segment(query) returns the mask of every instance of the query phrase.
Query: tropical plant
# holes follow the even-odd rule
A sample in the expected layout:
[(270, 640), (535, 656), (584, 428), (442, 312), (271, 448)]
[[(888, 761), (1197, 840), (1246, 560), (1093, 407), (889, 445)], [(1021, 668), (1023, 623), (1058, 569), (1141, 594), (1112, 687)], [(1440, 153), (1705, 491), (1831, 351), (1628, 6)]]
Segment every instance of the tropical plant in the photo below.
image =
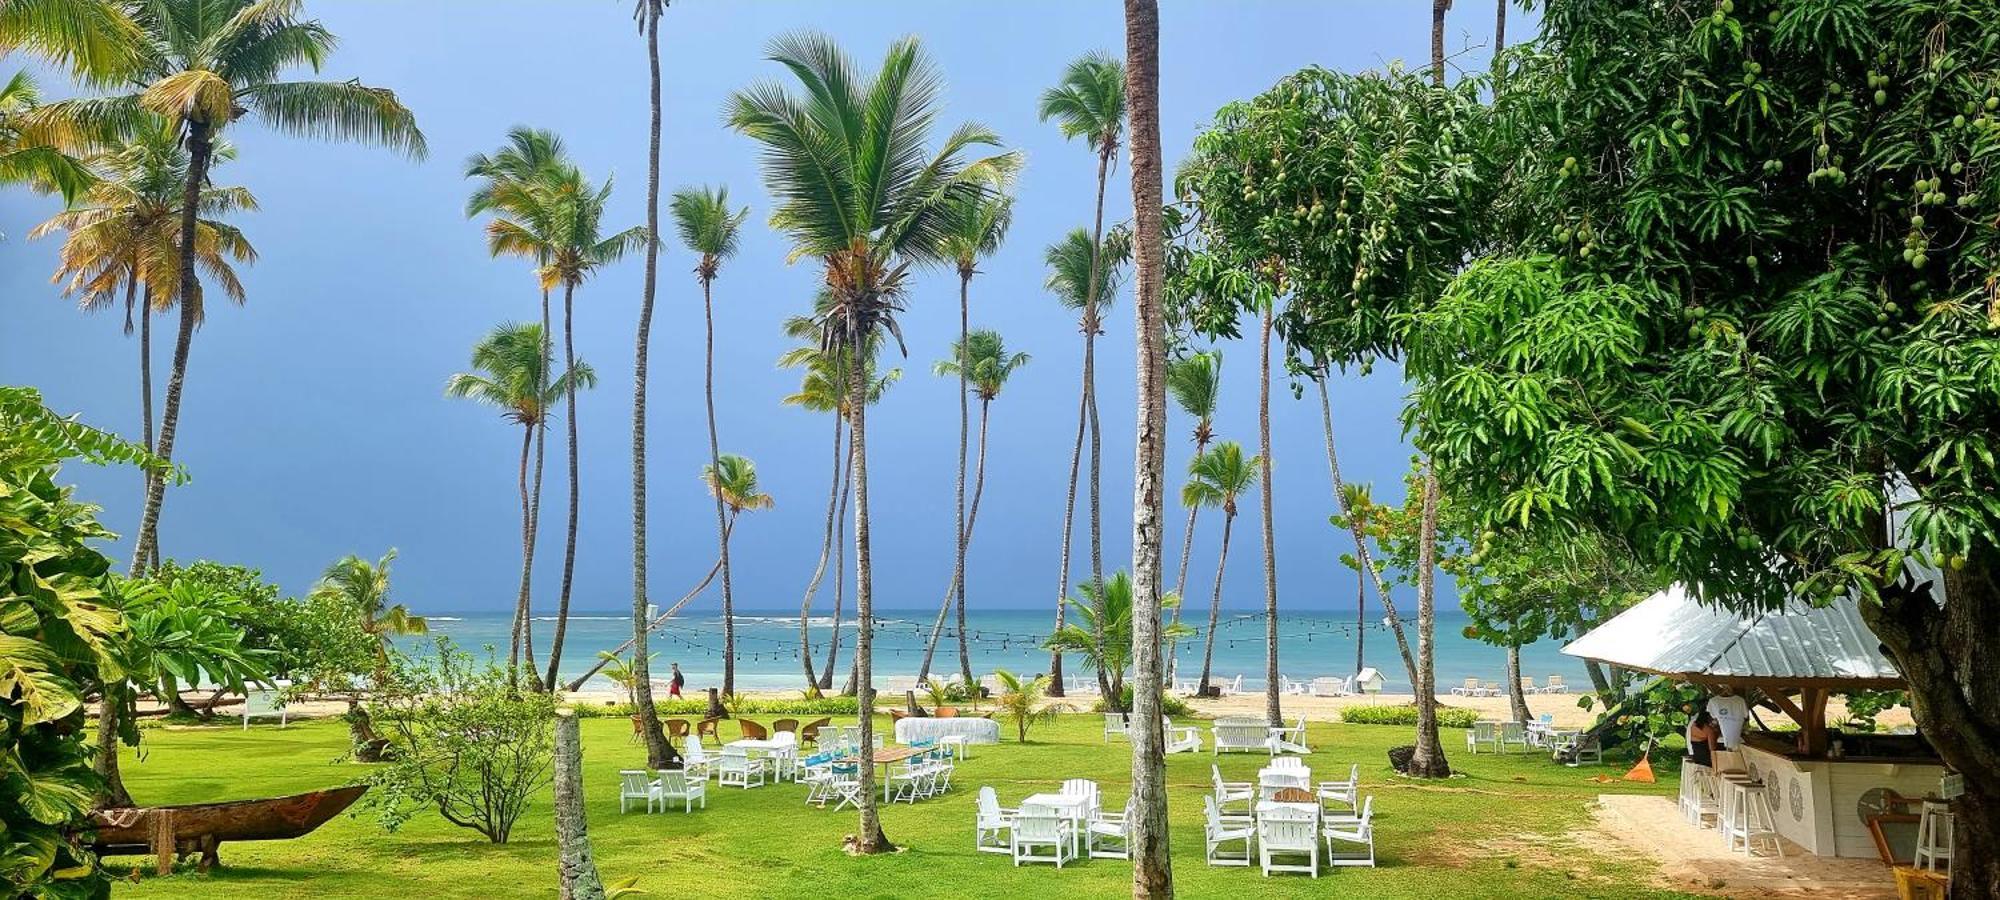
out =
[[(1012, 196), (999, 195), (961, 200), (965, 208), (954, 211), (952, 230), (941, 239), (940, 254), (950, 261), (959, 277), (960, 297), (958, 346), (963, 347), (969, 339), (969, 283), (978, 272), (977, 263), (998, 250), (1012, 217)], [(968, 644), (965, 601), (965, 564), (971, 526), (966, 504), (966, 478), (969, 420), (966, 376), (959, 372), (959, 422), (954, 521), (956, 532), (954, 571), (945, 604), (955, 605), (957, 638), (962, 677), (970, 684), (972, 674)], [(920, 677), (928, 674), (944, 616), (942, 610), (918, 672)]]
[(40, 90), (26, 71), (13, 73), (0, 87), (0, 185), (23, 184), (41, 190), (50, 190), (60, 193), (67, 203), (81, 195), (96, 178), (86, 164), (74, 156), (60, 143), (60, 126), (34, 120), (30, 115), (40, 104)]
[(246, 683), (267, 682), (274, 653), (247, 645), (244, 623), (251, 613), (249, 602), (207, 584), (185, 579), (167, 587), (146, 579), (122, 584), (113, 596), (128, 629), (120, 650), (120, 664), (131, 687), (161, 699), (178, 698), (181, 684), (211, 684), (221, 691), (243, 693)]
[(1212, 696), (1210, 682), (1215, 635), (1218, 624), (1223, 581), (1239, 496), (1255, 485), (1259, 477), (1259, 460), (1255, 457), (1244, 460), (1241, 445), (1233, 441), (1224, 441), (1191, 460), (1189, 467), (1189, 479), (1182, 488), (1181, 502), (1190, 507), (1219, 507), (1225, 516), (1222, 538), (1204, 642), (1202, 670), (1196, 693), (1201, 696)]
[(121, 0), (11, 0), (0, 4), (0, 57), (15, 49), (35, 54), (69, 70), (77, 79), (92, 83), (113, 82), (128, 75), (138, 62), (143, 36)]
[(472, 399), (500, 410), (504, 418), (524, 428), (519, 471), (519, 488), (522, 511), (522, 575), (514, 616), (508, 667), (518, 672), (523, 658), (527, 621), (530, 615), (529, 592), (535, 541), (535, 512), (528, 476), (529, 460), (537, 431), (543, 427), (554, 403), (569, 393), (572, 383), (594, 388), (597, 376), (587, 364), (572, 364), (558, 377), (550, 379), (548, 344), (540, 325), (509, 323), (497, 327), (474, 347), (471, 357), (473, 372), (456, 374), (446, 381), (446, 396)]
[(359, 614), (362, 631), (374, 639), (377, 664), (374, 681), (379, 686), (389, 678), (389, 655), (393, 637), (428, 634), (428, 620), (411, 613), (406, 605), (390, 601), (391, 567), (398, 553), (393, 547), (378, 560), (372, 562), (356, 555), (347, 555), (329, 565), (313, 588), (312, 596), (338, 600), (350, 606)]
[(820, 259), (831, 304), (818, 318), (821, 348), (847, 363), (853, 489), (855, 533), (861, 791), (856, 851), (873, 854), (893, 848), (881, 831), (872, 785), (872, 567), (870, 555), (865, 405), (867, 352), (879, 332), (901, 337), (896, 315), (902, 310), (910, 267), (939, 261), (939, 239), (948, 232), (957, 200), (987, 195), (1019, 158), (1006, 154), (968, 159), (977, 148), (998, 144), (998, 136), (978, 125), (961, 125), (933, 152), (926, 147), (943, 81), (913, 38), (893, 43), (877, 73), (862, 75), (843, 51), (823, 35), (803, 33), (779, 38), (770, 45), (770, 56), (798, 77), (800, 94), (773, 83), (734, 93), (727, 106), (729, 125), (763, 145), (765, 182), (776, 202), (770, 221), (793, 242), (793, 256)]
[(774, 499), (760, 489), (755, 464), (746, 457), (734, 454), (721, 454), (716, 463), (703, 466), (702, 480), (708, 491), (724, 505), (731, 528), (737, 516), (745, 511), (769, 509), (775, 505)]
[[(1056, 629), (1063, 627), (1063, 598), (1069, 590), (1071, 540), (1078, 484), (1087, 434), (1092, 444), (1092, 578), (1102, 578), (1096, 491), (1097, 447), (1095, 388), (1095, 340), (1102, 332), (1101, 314), (1114, 296), (1121, 266), (1129, 259), (1129, 241), (1124, 231), (1115, 229), (1108, 239), (1095, 241), (1080, 227), (1046, 249), (1044, 258), (1049, 270), (1044, 286), (1066, 307), (1079, 311), (1079, 328), (1084, 337), (1084, 360), (1082, 368), (1077, 433), (1072, 454), (1065, 510), (1059, 578)], [(1051, 656), (1052, 695), (1062, 697), (1062, 660), (1059, 652)]]
[[(1126, 675), (1135, 660), (1133, 583), (1129, 575), (1121, 570), (1102, 581), (1083, 581), (1076, 586), (1078, 595), (1067, 600), (1072, 609), (1071, 621), (1049, 637), (1047, 646), (1077, 655), (1086, 670), (1103, 672), (1111, 689), (1104, 697), (1126, 697)], [(1190, 629), (1175, 625), (1161, 629), (1160, 640), (1178, 638), (1192, 633)], [(1168, 594), (1161, 598), (1161, 606), (1169, 609), (1179, 604), (1179, 596)]]
[[(132, 49), (138, 61), (119, 83), (140, 86), (136, 94), (58, 102), (52, 114), (71, 118), (90, 128), (130, 133), (155, 116), (165, 119), (168, 130), (183, 140), (189, 155), (180, 214), (179, 245), (180, 313), (172, 365), (166, 388), (156, 454), (171, 461), (178, 428), (190, 341), (203, 312), (197, 274), (200, 201), (218, 141), (231, 123), (251, 115), (283, 133), (311, 137), (361, 141), (389, 146), (421, 159), (426, 145), (412, 115), (389, 90), (364, 85), (357, 80), (283, 82), (285, 73), (303, 64), (317, 71), (331, 53), (337, 38), (318, 21), (303, 17), (302, 3), (252, 0), (201, 0), (181, 3), (153, 2), (131, 5), (129, 12), (142, 37)], [(131, 567), (137, 575), (155, 555), (165, 484), (153, 481), (141, 516)]]
[(1067, 706), (1059, 702), (1048, 702), (1050, 681), (1050, 676), (1044, 675), (1023, 678), (1003, 669), (995, 669), (994, 676), (1001, 688), (996, 701), (995, 711), (998, 716), (1014, 725), (1019, 742), (1026, 743), (1031, 725), (1054, 723)]
[[(630, 660), (608, 651), (600, 651), (599, 656), (605, 663), (602, 672), (605, 678), (622, 689), (626, 694), (627, 702), (636, 705), (636, 688), (639, 672), (636, 659)], [(653, 660), (647, 659), (648, 664)]]
[[(670, 210), (682, 243), (699, 257), (694, 273), (702, 288), (704, 315), (704, 392), (711, 472), (721, 466), (714, 398), (714, 325), (712, 286), (723, 261), (737, 252), (741, 224), (750, 213), (747, 206), (739, 210), (731, 210), (726, 187), (676, 190), (670, 202)], [(733, 693), (735, 685), (736, 639), (728, 534), (730, 513), (726, 513), (723, 495), (715, 491), (724, 634), (722, 692)]]
[[(74, 500), (72, 490), (55, 482), (63, 461), (158, 466), (143, 448), (49, 411), (32, 388), (0, 386), (0, 520), (7, 522), (0, 544), (0, 583), (11, 587), (0, 603), (0, 715), (0, 750), (9, 761), (10, 776), (0, 781), (0, 886), (15, 896), (87, 897), (108, 895), (110, 884), (86, 842), (72, 838), (83, 826), (102, 783), (93, 772), (84, 698), (101, 696), (100, 712), (130, 702), (118, 656), (126, 630), (111, 593), (110, 561), (89, 544), (111, 536), (93, 518), (94, 507)], [(127, 740), (137, 740), (128, 716), (112, 715), (107, 729), (115, 742), (122, 720)]]
[[(642, 739), (647, 749), (648, 765), (654, 769), (665, 768), (675, 755), (661, 727), (652, 695), (648, 646), (648, 594), (646, 449), (650, 337), (657, 287), (659, 239), (645, 243), (641, 308), (636, 330), (632, 431), (633, 579), (632, 613), (635, 696)], [(646, 214), (645, 227), (649, 235), (660, 235), (661, 142), (663, 113), (659, 26), (667, 0), (635, 0), (633, 16), (646, 42), (649, 71), (649, 102), (650, 106)]]

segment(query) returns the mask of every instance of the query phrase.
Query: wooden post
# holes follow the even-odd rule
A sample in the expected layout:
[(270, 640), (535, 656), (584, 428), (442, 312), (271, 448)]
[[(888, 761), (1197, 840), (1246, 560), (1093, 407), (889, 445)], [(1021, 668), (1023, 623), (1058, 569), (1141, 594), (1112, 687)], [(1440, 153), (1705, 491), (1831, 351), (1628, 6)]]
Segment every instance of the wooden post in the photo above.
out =
[(171, 874), (176, 852), (176, 842), (174, 822), (174, 811), (170, 809), (157, 809), (152, 812), (152, 831), (151, 838), (152, 848), (157, 857), (156, 874), (163, 876)]

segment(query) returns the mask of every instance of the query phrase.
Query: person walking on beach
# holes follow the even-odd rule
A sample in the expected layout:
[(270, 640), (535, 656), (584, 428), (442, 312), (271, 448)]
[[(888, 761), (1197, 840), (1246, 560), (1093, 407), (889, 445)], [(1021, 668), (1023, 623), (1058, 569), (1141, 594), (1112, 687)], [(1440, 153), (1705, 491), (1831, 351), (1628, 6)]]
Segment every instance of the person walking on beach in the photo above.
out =
[(685, 682), (685, 678), (677, 662), (671, 664), (671, 678), (669, 688), (669, 698), (679, 700), (682, 696), (682, 689)]

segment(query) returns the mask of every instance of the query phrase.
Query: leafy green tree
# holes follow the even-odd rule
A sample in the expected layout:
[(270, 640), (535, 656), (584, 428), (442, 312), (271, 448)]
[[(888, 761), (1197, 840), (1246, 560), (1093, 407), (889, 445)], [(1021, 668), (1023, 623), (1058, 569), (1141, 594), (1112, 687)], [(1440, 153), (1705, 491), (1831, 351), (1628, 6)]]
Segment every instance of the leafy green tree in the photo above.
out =
[[(1120, 570), (1103, 581), (1084, 581), (1077, 584), (1077, 595), (1067, 600), (1072, 609), (1071, 621), (1050, 636), (1046, 646), (1077, 655), (1086, 669), (1103, 672), (1112, 690), (1103, 696), (1116, 707), (1127, 696), (1126, 676), (1134, 663), (1134, 607), (1131, 577)], [(1162, 640), (1190, 635), (1193, 631), (1183, 626), (1171, 626), (1161, 631)], [(1169, 594), (1162, 598), (1162, 605), (1170, 609), (1180, 603), (1177, 595)]]
[[(111, 884), (84, 843), (74, 839), (103, 784), (92, 768), (84, 698), (100, 694), (102, 710), (129, 703), (119, 649), (127, 631), (112, 596), (111, 562), (89, 544), (112, 536), (93, 519), (93, 509), (55, 481), (64, 460), (147, 466), (177, 478), (142, 448), (49, 411), (34, 388), (0, 386), (0, 523), (0, 579), (10, 590), (0, 603), (0, 749), (9, 761), (11, 774), (0, 783), (0, 884), (12, 895), (75, 898), (108, 896)], [(113, 715), (106, 726), (115, 735), (123, 717)]]
[(762, 85), (731, 95), (725, 114), (731, 127), (762, 144), (766, 186), (777, 201), (770, 221), (793, 242), (793, 255), (821, 260), (831, 303), (818, 317), (821, 349), (847, 362), (855, 533), (861, 792), (856, 850), (868, 854), (894, 849), (882, 832), (872, 789), (872, 571), (865, 435), (868, 350), (881, 333), (901, 338), (896, 316), (903, 310), (911, 267), (941, 262), (939, 248), (961, 199), (989, 195), (1019, 163), (1012, 153), (970, 158), (980, 148), (998, 145), (998, 136), (979, 125), (962, 125), (934, 151), (927, 147), (943, 80), (913, 38), (894, 42), (877, 72), (863, 76), (839, 47), (823, 35), (799, 33), (772, 42), (769, 55), (797, 77), (800, 94), (778, 85)]
[[(713, 188), (703, 187), (677, 190), (670, 201), (670, 210), (682, 243), (699, 257), (694, 273), (702, 288), (704, 311), (704, 394), (710, 453), (709, 471), (719, 470), (723, 459), (719, 449), (714, 398), (714, 327), (712, 286), (723, 261), (734, 254), (739, 246), (740, 226), (749, 214), (748, 206), (732, 211), (726, 187)], [(722, 493), (712, 491), (716, 497), (716, 518), (720, 564), (724, 634), (724, 667), (722, 693), (735, 694), (736, 640), (729, 547), (729, 514)]]
[(1204, 643), (1202, 668), (1197, 690), (1198, 696), (1213, 696), (1210, 682), (1215, 635), (1218, 625), (1224, 576), (1233, 529), (1233, 522), (1238, 512), (1237, 499), (1257, 483), (1259, 476), (1259, 461), (1255, 456), (1244, 460), (1241, 445), (1233, 441), (1224, 441), (1190, 460), (1189, 477), (1181, 492), (1181, 502), (1190, 508), (1219, 507), (1225, 516), (1224, 525)]

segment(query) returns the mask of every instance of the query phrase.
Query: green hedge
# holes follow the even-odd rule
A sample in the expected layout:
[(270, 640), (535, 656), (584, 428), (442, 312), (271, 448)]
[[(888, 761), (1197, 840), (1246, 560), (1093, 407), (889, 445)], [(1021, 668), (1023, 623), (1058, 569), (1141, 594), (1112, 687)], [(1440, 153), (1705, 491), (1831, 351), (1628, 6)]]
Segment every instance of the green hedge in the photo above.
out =
[[(1393, 706), (1349, 706), (1341, 710), (1341, 720), (1346, 723), (1358, 724), (1414, 726), (1419, 716), (1414, 705)], [(1476, 710), (1446, 707), (1440, 707), (1436, 710), (1439, 727), (1470, 728), (1480, 715)]]
[[(753, 715), (801, 715), (822, 716), (858, 714), (858, 700), (853, 697), (826, 697), (810, 700), (801, 698), (762, 700), (746, 699), (724, 705), (736, 716)], [(706, 699), (683, 699), (657, 702), (655, 707), (662, 716), (693, 717), (705, 716), (708, 708)], [(578, 715), (584, 717), (627, 717), (635, 712), (632, 704), (620, 703), (608, 705), (581, 705), (575, 708)]]

